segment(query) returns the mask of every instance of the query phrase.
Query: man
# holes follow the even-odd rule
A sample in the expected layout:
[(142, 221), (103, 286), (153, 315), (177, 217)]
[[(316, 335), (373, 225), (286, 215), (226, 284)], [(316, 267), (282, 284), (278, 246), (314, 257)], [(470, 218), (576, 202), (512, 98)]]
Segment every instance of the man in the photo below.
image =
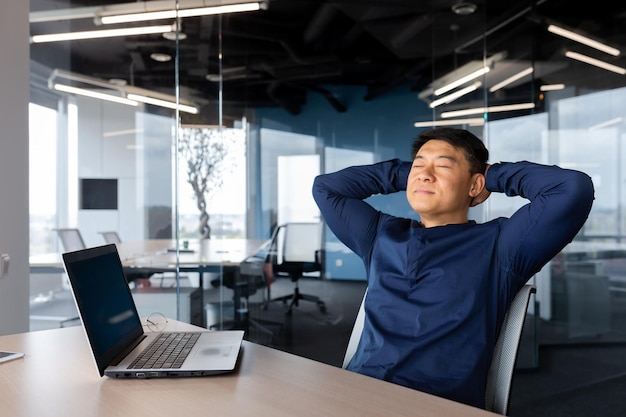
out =
[[(365, 302), (365, 323), (360, 343), (347, 369), (464, 403), (484, 408), (486, 377), (496, 339), (508, 306), (520, 288), (571, 241), (583, 225), (591, 209), (594, 190), (590, 178), (581, 172), (525, 162), (487, 164), (488, 152), (481, 140), (466, 130), (442, 128), (423, 132), (412, 146), (413, 163), (393, 160), (366, 166), (357, 166), (317, 177), (313, 186), (313, 195), (327, 224), (337, 237), (364, 260), (367, 273), (368, 293)], [(492, 191), (521, 196), (531, 201), (508, 218), (500, 218), (481, 224), (468, 220), (468, 209), (486, 200)], [(396, 217), (378, 211), (362, 200), (374, 194), (389, 194), (405, 190), (409, 204), (419, 215), (420, 221)]]

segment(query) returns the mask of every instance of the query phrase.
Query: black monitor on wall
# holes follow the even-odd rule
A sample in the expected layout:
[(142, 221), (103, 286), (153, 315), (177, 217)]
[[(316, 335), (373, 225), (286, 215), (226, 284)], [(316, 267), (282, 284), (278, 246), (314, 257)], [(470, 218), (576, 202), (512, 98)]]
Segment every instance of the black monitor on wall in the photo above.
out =
[(80, 187), (79, 191), (80, 195), (80, 209), (91, 210), (116, 210), (118, 207), (118, 188), (117, 179), (88, 179), (84, 178), (80, 180)]

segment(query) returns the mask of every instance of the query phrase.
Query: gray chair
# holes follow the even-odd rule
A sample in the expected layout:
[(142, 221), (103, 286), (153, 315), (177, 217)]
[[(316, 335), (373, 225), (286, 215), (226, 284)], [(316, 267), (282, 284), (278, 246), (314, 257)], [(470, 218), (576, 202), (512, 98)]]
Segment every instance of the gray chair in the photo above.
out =
[(80, 250), (86, 248), (85, 244), (79, 229), (75, 228), (57, 228), (56, 231), (60, 239), (63, 246), (65, 252)]
[(536, 293), (536, 286), (527, 283), (515, 296), (506, 314), (497, 340), (488, 374), (486, 390), (486, 409), (502, 415), (507, 415), (510, 398), (510, 390), (523, 327), (531, 294)]
[[(142, 286), (147, 287), (151, 286), (150, 278), (152, 275), (152, 273), (144, 272), (134, 272), (131, 270), (127, 270), (125, 273), (128, 283), (133, 282), (137, 286), (141, 285)], [(107, 244), (117, 244), (122, 243), (121, 239), (119, 235), (116, 231), (102, 231), (97, 233), (99, 233)], [(163, 277), (161, 280), (161, 287), (163, 282)]]
[(98, 233), (101, 234), (106, 243), (121, 243), (121, 239), (116, 231), (102, 231)]
[[(515, 296), (506, 314), (497, 340), (488, 374), (485, 397), (487, 410), (503, 415), (507, 415), (513, 374), (523, 327), (531, 294), (536, 293), (536, 286), (527, 283)], [(364, 303), (366, 292), (356, 318), (343, 361), (344, 370), (356, 351), (361, 335), (365, 320)]]
[[(70, 252), (79, 250), (87, 248), (85, 244), (79, 229), (75, 228), (58, 228), (54, 229), (57, 233), (58, 236), (61, 241), (63, 248), (65, 252)], [(69, 323), (80, 320), (80, 316), (73, 316), (65, 318), (60, 321), (60, 327), (65, 327)]]

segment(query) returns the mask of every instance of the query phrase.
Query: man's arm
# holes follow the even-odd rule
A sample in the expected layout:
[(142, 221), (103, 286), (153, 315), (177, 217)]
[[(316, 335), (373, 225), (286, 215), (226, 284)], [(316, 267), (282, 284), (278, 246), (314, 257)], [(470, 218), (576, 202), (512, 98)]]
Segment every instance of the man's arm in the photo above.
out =
[(328, 226), (339, 239), (358, 255), (362, 256), (368, 252), (375, 237), (379, 216), (379, 212), (362, 200), (376, 194), (388, 194), (406, 190), (407, 179), (411, 164), (396, 159), (376, 164), (350, 167), (333, 173), (321, 175), (316, 178), (313, 185), (313, 196)]
[(502, 192), (509, 196), (521, 196), (531, 201), (516, 211), (504, 225), (500, 235), (499, 254), (500, 259), (509, 268), (516, 272), (520, 279), (534, 274), (567, 245), (581, 229), (590, 212), (594, 197), (593, 184), (590, 177), (582, 172), (526, 162), (502, 163), (491, 165), (486, 175), (486, 188), (493, 192)]

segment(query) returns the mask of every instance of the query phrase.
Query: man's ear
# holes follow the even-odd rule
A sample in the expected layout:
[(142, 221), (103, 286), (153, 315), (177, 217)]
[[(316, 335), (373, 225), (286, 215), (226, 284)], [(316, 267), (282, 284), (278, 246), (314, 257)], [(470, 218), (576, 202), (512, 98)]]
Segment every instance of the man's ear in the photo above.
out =
[(469, 197), (474, 198), (482, 192), (485, 187), (486, 182), (484, 174), (477, 173), (472, 176), (470, 189), (469, 192)]
[(490, 192), (486, 188), (486, 182), (485, 175), (477, 173), (472, 176), (472, 180), (469, 192), (468, 194), (471, 199), (470, 203), (470, 207), (474, 207), (483, 202), (490, 196)]

